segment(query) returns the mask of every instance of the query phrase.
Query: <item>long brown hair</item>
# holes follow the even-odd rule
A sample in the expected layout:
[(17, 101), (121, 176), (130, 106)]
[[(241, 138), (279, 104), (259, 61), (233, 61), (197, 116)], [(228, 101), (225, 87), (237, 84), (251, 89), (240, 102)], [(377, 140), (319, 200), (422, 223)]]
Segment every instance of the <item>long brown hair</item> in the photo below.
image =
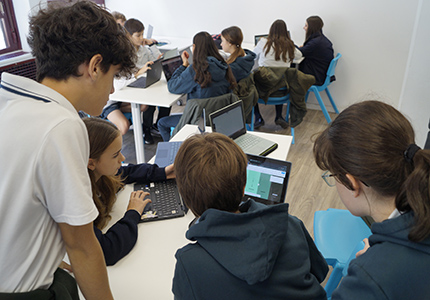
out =
[[(209, 65), (207, 59), (208, 56), (212, 56), (221, 62), (224, 61), (217, 48), (213, 39), (209, 33), (205, 32), (200, 32), (195, 35), (193, 39), (193, 43), (195, 46), (193, 54), (193, 62), (192, 66), (196, 74), (194, 80), (203, 88), (207, 87), (210, 83), (212, 79), (211, 75), (208, 69)], [(230, 88), (234, 88), (237, 84), (234, 76), (230, 68), (227, 64), (226, 80), (230, 83)]]
[(287, 62), (287, 53), (289, 61), (293, 61), (295, 48), (293, 41), (290, 38), (288, 32), (286, 23), (282, 20), (278, 19), (272, 24), (267, 38), (267, 42), (263, 49), (265, 51), (265, 55), (267, 55), (273, 47), (275, 54), (275, 60), (278, 61), (282, 59), (282, 61)]
[[(99, 215), (94, 222), (94, 224), (97, 228), (101, 229), (105, 227), (111, 218), (110, 214), (113, 206), (116, 200), (116, 194), (124, 185), (120, 175), (112, 176), (103, 176), (96, 182), (94, 171), (88, 169), (88, 171), (91, 181), (94, 202), (99, 212)], [(121, 133), (114, 124), (99, 118), (84, 118), (83, 120), (88, 130), (90, 149), (90, 158), (97, 160), (103, 153)]]
[(409, 239), (418, 242), (430, 236), (430, 196), (429, 192), (430, 164), (430, 150), (419, 150), (415, 155), (412, 163), (406, 160), (404, 154), (409, 145), (414, 143), (414, 132), (410, 123), (398, 110), (387, 104), (377, 101), (365, 101), (353, 105), (344, 110), (316, 139), (313, 150), (316, 162), (319, 168), (327, 170), (336, 175), (336, 179), (347, 188), (353, 189), (345, 175), (350, 174), (371, 187), (374, 191), (382, 196), (395, 197), (395, 204), (397, 209), (402, 212), (414, 211), (415, 223), (409, 235)]
[(306, 21), (308, 25), (307, 32), (306, 30), (305, 42), (313, 35), (317, 33), (322, 35), (323, 34), (322, 29), (324, 24), (322, 20), (319, 16), (309, 16)]
[(243, 39), (243, 34), (240, 28), (236, 26), (232, 26), (225, 29), (221, 32), (221, 34), (225, 39), (228, 42), (233, 45), (235, 45), (235, 51), (231, 54), (227, 60), (227, 63), (230, 64), (234, 62), (238, 57), (242, 57), (245, 56), (245, 52), (241, 47)]

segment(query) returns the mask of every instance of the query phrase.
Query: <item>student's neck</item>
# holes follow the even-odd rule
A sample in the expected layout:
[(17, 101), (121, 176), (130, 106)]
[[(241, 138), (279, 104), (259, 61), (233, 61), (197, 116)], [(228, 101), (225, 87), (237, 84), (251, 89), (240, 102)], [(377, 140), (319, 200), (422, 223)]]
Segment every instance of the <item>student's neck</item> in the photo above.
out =
[(76, 92), (80, 90), (80, 89), (78, 84), (74, 84), (74, 80), (70, 79), (64, 80), (58, 80), (50, 78), (44, 78), (40, 83), (54, 90), (59, 93), (67, 99), (74, 107), (77, 111), (81, 110), (79, 106), (79, 101), (81, 98), (79, 92)]
[(381, 222), (387, 219), (392, 213), (396, 208), (395, 205), (395, 197), (378, 197), (378, 198), (372, 201), (371, 212), (371, 217), (377, 222)]

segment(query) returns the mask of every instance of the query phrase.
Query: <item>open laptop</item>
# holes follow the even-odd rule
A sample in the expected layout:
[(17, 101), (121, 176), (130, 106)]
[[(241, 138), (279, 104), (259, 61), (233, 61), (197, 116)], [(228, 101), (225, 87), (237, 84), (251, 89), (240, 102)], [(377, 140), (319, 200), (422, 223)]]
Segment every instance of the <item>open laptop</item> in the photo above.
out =
[(255, 35), (254, 38), (255, 46), (257, 45), (261, 38), (267, 38), (268, 36), (268, 34), (261, 34), (259, 35)]
[(189, 46), (179, 51), (179, 53), (181, 56), (183, 52), (186, 51), (189, 55), (188, 61), (191, 65), (192, 63), (193, 55), (192, 50), (192, 46)]
[(151, 69), (146, 72), (146, 76), (142, 76), (128, 85), (128, 87), (142, 88), (146, 88), (158, 81), (160, 80), (162, 71), (161, 59), (158, 59), (151, 65)]
[(150, 23), (148, 26), (146, 38), (149, 39), (153, 38), (152, 37), (153, 31), (153, 27)]
[(179, 53), (178, 48), (174, 48), (174, 49), (169, 50), (163, 53), (163, 58), (161, 59), (165, 60), (169, 59), (173, 57), (175, 57), (180, 54)]
[[(177, 141), (173, 141), (169, 142), (158, 142), (157, 146), (154, 163), (161, 167), (165, 167), (174, 163), (175, 158), (178, 151), (182, 143), (183, 142)], [(198, 121), (198, 129), (201, 134), (205, 133), (206, 119), (205, 109), (203, 107), (202, 115)]]
[(175, 179), (158, 182), (154, 182), (147, 185), (143, 184), (134, 184), (134, 191), (142, 190), (151, 194), (148, 196), (152, 202), (147, 204), (142, 215), (140, 222), (145, 222), (169, 219), (179, 217), (183, 217), (187, 213), (188, 209), (184, 204), (177, 187)]
[(284, 161), (260, 156), (250, 155), (248, 153), (247, 178), (245, 189), (244, 200), (251, 198), (259, 202), (267, 204), (276, 204), (283, 203), (285, 199), (287, 187), (291, 170), (291, 162)]
[(163, 59), (161, 63), (164, 74), (167, 81), (169, 81), (173, 74), (176, 70), (178, 68), (183, 64), (182, 59), (180, 55), (176, 55), (176, 56), (167, 59)]
[(219, 110), (214, 112), (209, 115), (210, 122), (213, 132), (218, 132), (226, 135), (233, 139), (242, 149), (245, 153), (255, 155), (261, 155), (265, 156), (275, 150), (278, 146), (278, 144), (269, 140), (257, 136), (246, 132), (246, 127), (243, 109), (243, 104), (241, 100), (233, 103)]

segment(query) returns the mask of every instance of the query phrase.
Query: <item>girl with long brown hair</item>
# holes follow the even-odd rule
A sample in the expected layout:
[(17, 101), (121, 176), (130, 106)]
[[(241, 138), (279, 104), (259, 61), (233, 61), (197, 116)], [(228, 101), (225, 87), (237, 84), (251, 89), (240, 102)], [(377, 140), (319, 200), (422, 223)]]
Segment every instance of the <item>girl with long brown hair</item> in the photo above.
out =
[(332, 295), (332, 299), (427, 299), (430, 294), (430, 286), (428, 282), (428, 269), (430, 265), (430, 197), (429, 190), (430, 168), (430, 150), (423, 150), (415, 144), (414, 131), (409, 121), (398, 111), (390, 105), (377, 101), (366, 101), (352, 105), (344, 110), (317, 138), (314, 145), (314, 153), (317, 165), (323, 170), (328, 170), (323, 175), (323, 179), (331, 186), (336, 186), (341, 200), (352, 214), (358, 216), (370, 216), (376, 221), (372, 226), (372, 234), (367, 241), (369, 248), (351, 262), (346, 276)]
[[(292, 41), (288, 32), (286, 23), (282, 20), (278, 19), (271, 25), (268, 37), (260, 39), (255, 48), (254, 51), (257, 57), (258, 66), (271, 67), (290, 67), (291, 63), (294, 59), (300, 59), (302, 56), (301, 52), (296, 48), (293, 41)], [(282, 116), (282, 111), (283, 105), (276, 105), (276, 112), (275, 123), (283, 128), (288, 128), (289, 125)], [(257, 128), (261, 126), (265, 123), (259, 111), (257, 103), (254, 110), (255, 114), (255, 121), (254, 128)]]

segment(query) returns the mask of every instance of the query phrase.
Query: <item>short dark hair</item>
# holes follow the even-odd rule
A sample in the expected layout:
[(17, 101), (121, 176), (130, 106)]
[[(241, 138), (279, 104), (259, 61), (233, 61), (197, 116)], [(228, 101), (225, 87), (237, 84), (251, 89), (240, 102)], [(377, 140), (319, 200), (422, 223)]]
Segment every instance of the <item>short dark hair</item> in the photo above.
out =
[(142, 22), (136, 19), (132, 19), (134, 18), (127, 20), (124, 24), (124, 28), (127, 30), (130, 35), (132, 35), (137, 32), (141, 32), (144, 31), (144, 26)]
[(41, 9), (36, 15), (30, 18), (30, 26), (28, 40), (32, 53), (36, 60), (37, 70), (37, 81), (41, 81), (46, 77), (58, 80), (65, 80), (72, 76), (81, 76), (78, 71), (79, 66), (84, 63), (88, 63), (93, 56), (99, 54), (103, 57), (101, 64), (102, 71), (107, 72), (111, 65), (120, 65), (120, 71), (118, 76), (129, 76), (135, 68), (135, 49), (121, 26), (117, 24), (112, 15), (104, 9), (89, 1), (81, 1), (69, 6), (49, 6), (45, 9)]
[(207, 209), (212, 208), (235, 213), (238, 209), (243, 197), (243, 192), (246, 182), (246, 172), (247, 160), (246, 156), (242, 150), (235, 142), (225, 135), (218, 133), (210, 133), (208, 134), (191, 136), (183, 142), (178, 152), (174, 162), (177, 183), (179, 191), (185, 203), (196, 216), (201, 216)]

